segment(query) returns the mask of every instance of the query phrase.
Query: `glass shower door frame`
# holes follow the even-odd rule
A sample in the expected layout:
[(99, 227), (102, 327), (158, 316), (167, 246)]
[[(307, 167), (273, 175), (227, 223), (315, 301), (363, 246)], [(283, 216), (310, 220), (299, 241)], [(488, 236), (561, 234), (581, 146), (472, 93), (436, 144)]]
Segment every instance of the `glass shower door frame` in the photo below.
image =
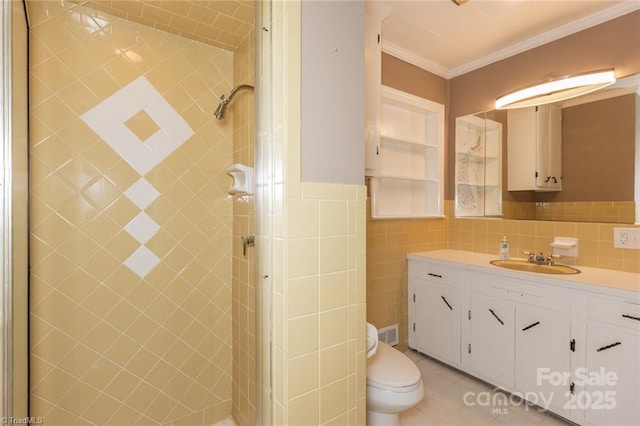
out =
[(257, 257), (256, 266), (256, 298), (257, 362), (256, 370), (257, 390), (257, 425), (273, 425), (273, 368), (272, 364), (273, 354), (272, 338), (273, 334), (273, 282), (272, 278), (273, 264), (274, 173), (275, 167), (273, 153), (273, 129), (272, 102), (273, 98), (271, 40), (272, 0), (255, 2), (256, 42), (256, 109), (255, 178), (256, 208), (255, 221)]

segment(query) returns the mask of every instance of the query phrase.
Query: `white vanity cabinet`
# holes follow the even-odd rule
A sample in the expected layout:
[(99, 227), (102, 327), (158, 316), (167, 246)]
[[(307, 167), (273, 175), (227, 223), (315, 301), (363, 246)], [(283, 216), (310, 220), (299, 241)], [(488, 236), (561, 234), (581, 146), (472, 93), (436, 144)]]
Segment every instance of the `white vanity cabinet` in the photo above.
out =
[(560, 191), (562, 187), (561, 152), (561, 109), (553, 105), (544, 105), (535, 107), (512, 109), (508, 111), (508, 127), (507, 131), (508, 161), (508, 191), (521, 191), (525, 190), (544, 191)]
[(585, 408), (585, 420), (587, 424), (596, 425), (610, 424), (621, 425), (640, 425), (640, 304), (636, 300), (598, 296), (589, 297), (586, 343), (586, 371), (598, 373), (589, 377), (575, 395), (571, 403), (576, 406)]
[(461, 359), (460, 345), (461, 317), (461, 308), (462, 300), (460, 292), (461, 273), (454, 270), (422, 263), (410, 263), (409, 268), (410, 283), (409, 290), (409, 343), (410, 347), (452, 365), (459, 366)]
[(514, 355), (515, 351), (514, 340), (515, 307), (513, 303), (475, 292), (471, 296), (471, 313), (470, 317), (471, 337), (470, 342), (467, 346), (467, 350), (470, 356), (470, 368), (474, 374), (486, 380), (503, 387), (512, 388), (514, 379)]
[[(571, 321), (569, 315), (552, 311), (538, 307), (521, 306), (517, 307), (517, 318), (515, 328), (515, 388), (529, 392), (533, 392), (537, 398), (543, 396), (558, 414), (569, 416), (567, 404), (571, 396), (571, 385), (569, 379), (557, 383), (555, 373), (571, 373), (571, 353), (573, 346), (571, 342)], [(539, 399), (530, 402), (540, 403)]]
[(568, 397), (570, 382), (559, 385), (551, 380), (540, 380), (541, 368), (546, 368), (549, 372), (569, 372), (571, 365), (571, 344), (570, 293), (566, 290), (537, 285), (525, 280), (506, 279), (489, 274), (473, 273), (472, 278), (469, 321), (471, 329), (469, 353), (470, 369), (481, 378), (508, 389), (517, 389), (524, 393), (525, 398), (540, 405), (542, 398), (558, 409), (563, 409)]
[[(409, 254), (409, 346), (577, 423), (585, 425), (640, 425), (640, 282), (639, 275), (613, 271), (603, 274), (601, 270), (593, 270), (591, 277), (580, 281), (583, 274), (566, 278), (502, 270), (489, 264), (490, 255), (449, 250)], [(607, 281), (609, 276), (623, 278), (625, 290), (612, 288), (600, 283)]]

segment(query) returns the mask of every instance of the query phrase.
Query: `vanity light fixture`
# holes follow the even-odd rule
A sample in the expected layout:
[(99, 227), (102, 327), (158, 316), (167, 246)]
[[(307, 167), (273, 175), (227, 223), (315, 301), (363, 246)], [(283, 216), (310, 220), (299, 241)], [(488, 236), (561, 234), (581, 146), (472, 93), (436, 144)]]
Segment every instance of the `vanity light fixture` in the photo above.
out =
[(614, 69), (609, 69), (566, 77), (524, 88), (500, 97), (496, 99), (495, 109), (510, 109), (542, 105), (568, 99), (598, 90), (612, 84), (616, 81)]

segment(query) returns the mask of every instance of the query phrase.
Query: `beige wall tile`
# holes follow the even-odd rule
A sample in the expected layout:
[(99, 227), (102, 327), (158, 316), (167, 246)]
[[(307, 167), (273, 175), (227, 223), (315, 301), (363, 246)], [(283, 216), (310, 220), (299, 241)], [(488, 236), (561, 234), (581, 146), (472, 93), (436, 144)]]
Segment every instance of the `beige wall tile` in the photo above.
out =
[(318, 387), (318, 377), (317, 372), (319, 368), (319, 355), (317, 351), (291, 360), (287, 362), (287, 371), (288, 379), (287, 386), (288, 398), (292, 399), (299, 395), (313, 390)]
[(289, 400), (288, 420), (286, 424), (295, 425), (309, 424), (312, 425), (319, 424), (318, 391), (313, 391), (296, 398)]
[(289, 240), (287, 249), (289, 256), (287, 260), (288, 264), (288, 276), (291, 278), (295, 278), (305, 276), (317, 275), (318, 271), (319, 255), (318, 240), (315, 238), (305, 238), (301, 239)]
[(318, 350), (318, 315), (310, 315), (288, 320), (287, 330), (288, 356), (291, 358), (306, 354), (310, 352), (314, 352)]
[(320, 389), (320, 422), (323, 424), (337, 417), (346, 413), (347, 409), (347, 381), (345, 377), (343, 379), (325, 386)]

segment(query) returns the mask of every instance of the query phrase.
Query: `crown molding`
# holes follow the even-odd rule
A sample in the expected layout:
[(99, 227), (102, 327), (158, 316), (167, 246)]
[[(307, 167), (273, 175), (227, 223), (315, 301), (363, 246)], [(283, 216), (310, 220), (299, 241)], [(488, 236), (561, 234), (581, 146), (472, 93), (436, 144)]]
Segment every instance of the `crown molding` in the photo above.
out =
[(524, 41), (510, 46), (478, 59), (453, 68), (447, 68), (437, 64), (411, 51), (384, 40), (382, 44), (382, 51), (404, 61), (440, 76), (446, 79), (450, 79), (537, 47), (630, 13), (640, 9), (640, 1), (634, 0), (628, 0), (624, 2), (557, 28)]
[(382, 52), (386, 53), (399, 59), (416, 66), (422, 69), (447, 79), (451, 78), (450, 72), (447, 68), (437, 64), (412, 51), (401, 47), (393, 43), (383, 40), (382, 43)]

